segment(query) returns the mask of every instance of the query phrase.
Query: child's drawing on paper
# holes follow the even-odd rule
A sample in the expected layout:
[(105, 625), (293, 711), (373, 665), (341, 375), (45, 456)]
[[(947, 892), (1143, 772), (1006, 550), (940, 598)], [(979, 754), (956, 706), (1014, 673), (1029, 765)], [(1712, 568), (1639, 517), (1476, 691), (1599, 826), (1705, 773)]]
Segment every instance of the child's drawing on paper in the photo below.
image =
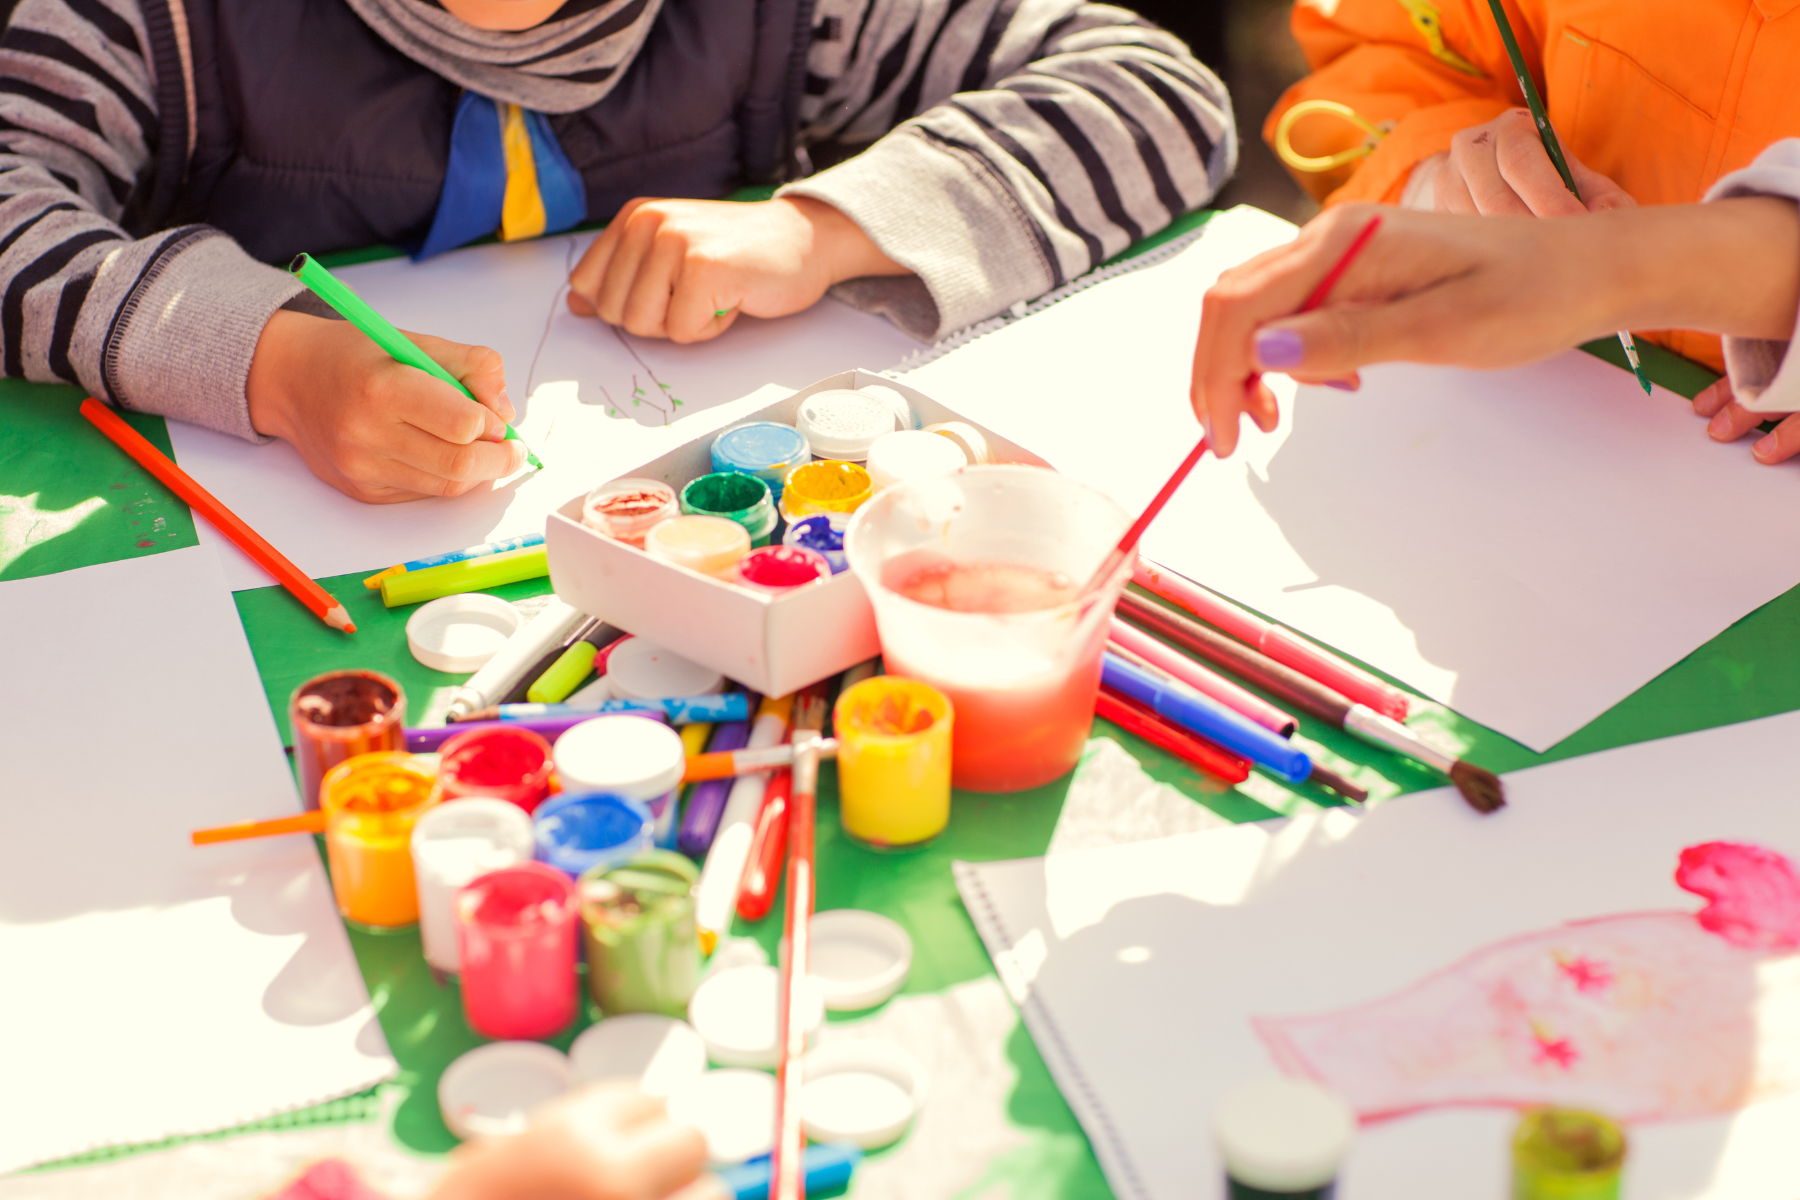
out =
[(1575, 922), (1493, 944), (1395, 993), (1346, 1010), (1310, 1016), (1253, 1018), (1252, 1024), (1284, 1071), (1317, 1079), (1344, 1095), (1366, 1121), (1433, 1107), (1562, 1105), (1590, 1108), (1627, 1121), (1689, 1118), (1724, 1112), (1800, 1089), (1800, 877), (1787, 857), (1757, 845), (1716, 842), (1688, 847), (1680, 856), (1675, 882), (1708, 902), (1697, 912), (1636, 912)]

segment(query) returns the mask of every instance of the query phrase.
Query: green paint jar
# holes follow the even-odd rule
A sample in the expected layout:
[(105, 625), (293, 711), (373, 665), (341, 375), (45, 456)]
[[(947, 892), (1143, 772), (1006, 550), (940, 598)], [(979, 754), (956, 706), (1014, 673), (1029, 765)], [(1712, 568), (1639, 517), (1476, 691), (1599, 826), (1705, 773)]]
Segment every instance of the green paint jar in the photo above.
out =
[(1620, 1181), (1627, 1148), (1627, 1136), (1618, 1124), (1602, 1116), (1581, 1110), (1542, 1108), (1525, 1113), (1513, 1137), (1513, 1200), (1617, 1200), (1620, 1194)]
[(682, 514), (719, 516), (742, 525), (750, 535), (752, 548), (768, 545), (776, 528), (778, 514), (769, 485), (756, 476), (734, 472), (720, 472), (699, 476), (681, 490), (679, 504)]
[(667, 850), (647, 850), (624, 864), (595, 868), (582, 875), (579, 885), (591, 997), (606, 1015), (644, 1011), (683, 1018), (699, 978), (700, 960), (693, 891), (700, 873), (687, 857)]

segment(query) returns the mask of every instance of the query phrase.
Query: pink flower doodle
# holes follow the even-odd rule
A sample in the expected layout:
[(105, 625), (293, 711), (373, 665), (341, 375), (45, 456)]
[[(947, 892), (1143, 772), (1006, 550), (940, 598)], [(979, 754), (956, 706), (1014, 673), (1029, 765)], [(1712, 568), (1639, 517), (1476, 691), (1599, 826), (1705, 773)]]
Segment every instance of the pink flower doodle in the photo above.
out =
[(1314, 1015), (1253, 1017), (1252, 1025), (1284, 1072), (1317, 1079), (1346, 1097), (1364, 1120), (1379, 1120), (1440, 1106), (1524, 1107), (1547, 1104), (1594, 1108), (1626, 1121), (1681, 1119), (1731, 1111), (1753, 1101), (1800, 1090), (1800, 874), (1786, 857), (1760, 846), (1717, 841), (1684, 849), (1674, 876), (1679, 886), (1707, 900), (1698, 912), (1629, 913), (1578, 921), (1497, 942), (1392, 994), (1335, 1012)]

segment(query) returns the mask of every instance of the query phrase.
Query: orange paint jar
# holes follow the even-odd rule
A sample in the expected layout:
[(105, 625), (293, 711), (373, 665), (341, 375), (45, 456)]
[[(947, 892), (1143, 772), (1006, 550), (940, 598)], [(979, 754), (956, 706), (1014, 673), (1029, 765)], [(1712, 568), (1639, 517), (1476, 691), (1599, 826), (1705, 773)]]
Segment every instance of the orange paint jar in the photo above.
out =
[(356, 755), (326, 772), (320, 787), (321, 806), (326, 818), (326, 847), (334, 894), (341, 914), (348, 921), (380, 930), (415, 925), (420, 917), (410, 841), (415, 819), (437, 802), (436, 779), (423, 760), (405, 753), (380, 752)]

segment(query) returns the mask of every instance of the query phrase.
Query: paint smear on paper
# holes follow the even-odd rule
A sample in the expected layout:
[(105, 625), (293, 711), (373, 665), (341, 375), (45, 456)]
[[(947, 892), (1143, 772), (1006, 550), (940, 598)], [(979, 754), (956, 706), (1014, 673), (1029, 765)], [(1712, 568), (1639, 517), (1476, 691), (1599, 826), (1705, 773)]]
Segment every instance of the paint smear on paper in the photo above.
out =
[(1681, 1119), (1729, 1112), (1752, 1102), (1800, 1090), (1800, 876), (1786, 857), (1758, 845), (1716, 842), (1685, 848), (1674, 876), (1679, 886), (1708, 900), (1698, 913), (1654, 912), (1600, 917), (1503, 940), (1394, 994), (1352, 1008), (1311, 1016), (1252, 1018), (1252, 1024), (1284, 1072), (1317, 1079), (1344, 1095), (1366, 1122), (1437, 1107), (1523, 1107), (1548, 1104), (1590, 1108), (1626, 1121)]

